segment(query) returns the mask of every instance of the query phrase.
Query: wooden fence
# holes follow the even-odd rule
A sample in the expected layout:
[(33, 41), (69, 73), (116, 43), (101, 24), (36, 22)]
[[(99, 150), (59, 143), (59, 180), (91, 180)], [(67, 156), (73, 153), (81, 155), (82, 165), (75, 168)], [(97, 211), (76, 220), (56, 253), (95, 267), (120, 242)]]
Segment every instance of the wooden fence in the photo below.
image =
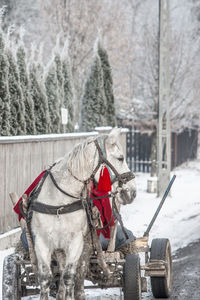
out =
[(191, 130), (187, 129), (180, 134), (172, 133), (171, 143), (172, 145), (172, 168), (178, 166), (188, 160), (191, 160), (197, 158), (198, 142), (198, 131), (196, 130)]
[[(9, 198), (9, 193), (14, 191), (21, 195), (38, 175), (41, 171), (45, 169), (53, 163), (59, 158), (70, 152), (75, 144), (82, 142), (86, 137), (98, 135), (98, 132), (92, 132), (88, 133), (79, 133), (56, 135), (29, 136), (17, 137), (0, 137), (0, 184), (0, 234), (19, 226), (16, 215), (13, 211), (13, 207)], [(124, 153), (126, 153), (126, 130), (123, 130), (121, 137), (121, 142), (124, 149)], [(99, 132), (103, 132), (102, 131), (99, 127)]]
[[(127, 135), (127, 161), (130, 168), (133, 172), (151, 172), (151, 148), (152, 140), (151, 135), (146, 134), (142, 134), (136, 127), (128, 126), (129, 131)], [(188, 160), (194, 159), (197, 157), (198, 139), (198, 130), (193, 130), (185, 129), (181, 134), (173, 133), (171, 135), (171, 167), (172, 169), (179, 165)]]
[(147, 134), (142, 134), (139, 129), (138, 129), (134, 127), (128, 127), (129, 131), (127, 134), (127, 162), (129, 166), (130, 169), (134, 172), (150, 172), (151, 168), (151, 146), (152, 142), (151, 140), (151, 136)]

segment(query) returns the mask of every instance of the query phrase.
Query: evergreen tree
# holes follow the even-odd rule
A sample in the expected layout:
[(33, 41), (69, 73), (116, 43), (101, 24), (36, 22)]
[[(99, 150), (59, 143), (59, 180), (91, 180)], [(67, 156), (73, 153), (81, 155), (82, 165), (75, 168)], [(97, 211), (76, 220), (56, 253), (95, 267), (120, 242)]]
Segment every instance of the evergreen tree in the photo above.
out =
[(10, 97), (8, 83), (8, 61), (4, 51), (4, 46), (5, 48), (3, 34), (4, 33), (0, 32), (0, 135), (1, 135), (5, 136), (10, 135)]
[(66, 57), (63, 61), (62, 65), (64, 82), (63, 88), (64, 86), (64, 92), (63, 107), (68, 109), (68, 118), (67, 131), (70, 132), (74, 131), (74, 124), (73, 126), (74, 120), (74, 95), (73, 90), (74, 92), (72, 76), (71, 72), (71, 68), (70, 64), (69, 57)]
[(49, 114), (47, 98), (44, 92), (43, 87), (39, 82), (38, 79), (38, 75), (37, 68), (33, 62), (30, 66), (29, 74), (30, 86), (29, 88), (30, 92), (34, 105), (35, 124), (36, 128), (36, 133), (39, 134), (44, 134), (49, 132)]
[(25, 112), (26, 129), (26, 133), (30, 135), (36, 133), (35, 123), (34, 110), (34, 104), (29, 92), (29, 85), (28, 74), (26, 64), (26, 55), (24, 47), (22, 45), (18, 48), (17, 53), (17, 61), (19, 73), (21, 87), (24, 100)]
[(60, 107), (60, 102), (58, 99), (58, 83), (56, 70), (54, 62), (53, 62), (50, 67), (48, 71), (48, 73), (45, 82), (46, 93), (48, 101), (49, 114), (50, 120), (50, 133), (60, 133), (61, 126)]
[(19, 75), (16, 63), (12, 53), (9, 49), (7, 53), (7, 54), (9, 65), (8, 84), (9, 82), (10, 103), (10, 110), (11, 114), (10, 125), (11, 126), (10, 130), (12, 135), (23, 135), (26, 133), (25, 112), (24, 101), (22, 91), (20, 84)]
[[(57, 100), (58, 112), (61, 120), (61, 118), (61, 108), (65, 106), (63, 106), (64, 96), (64, 88), (63, 83), (64, 81), (62, 69), (62, 65), (61, 58), (59, 53), (56, 53), (54, 60), (55, 64), (56, 71), (57, 85)], [(60, 119), (60, 132), (64, 131), (63, 130), (63, 128), (62, 123)]]
[(110, 126), (115, 127), (116, 125), (116, 119), (115, 110), (114, 99), (113, 86), (113, 82), (112, 78), (111, 69), (108, 57), (108, 55), (105, 49), (104, 50), (100, 43), (98, 43), (98, 53), (100, 58), (103, 71), (104, 92), (105, 93), (106, 101), (107, 110), (106, 108), (107, 115), (107, 125)]
[(61, 108), (63, 104), (63, 92), (64, 94), (63, 87), (63, 81), (64, 81), (62, 69), (62, 64), (60, 55), (57, 53), (55, 56), (54, 60), (55, 62), (56, 69), (56, 73), (58, 85), (58, 94), (60, 105)]
[(90, 74), (86, 82), (84, 91), (81, 103), (82, 106), (81, 111), (81, 130), (88, 131), (93, 130), (97, 126), (101, 126), (106, 125), (106, 103), (104, 90), (103, 79), (103, 73), (100, 59), (98, 54), (96, 53), (91, 69)]

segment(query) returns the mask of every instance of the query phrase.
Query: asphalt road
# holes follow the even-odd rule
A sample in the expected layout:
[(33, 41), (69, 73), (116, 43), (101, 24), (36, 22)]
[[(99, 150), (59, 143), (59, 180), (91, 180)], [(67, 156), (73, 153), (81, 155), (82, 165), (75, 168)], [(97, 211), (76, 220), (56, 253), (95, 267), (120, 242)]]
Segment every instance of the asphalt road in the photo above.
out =
[(173, 266), (174, 270), (173, 283), (174, 281), (173, 288), (173, 292), (171, 300), (200, 300), (200, 239), (198, 242), (192, 243), (186, 247), (178, 250), (174, 258), (174, 262)]
[[(177, 250), (176, 254), (173, 257), (173, 289), (172, 296), (167, 300), (200, 300), (200, 240), (196, 242), (189, 244), (187, 247)], [(155, 298), (148, 297), (143, 300), (150, 300)]]

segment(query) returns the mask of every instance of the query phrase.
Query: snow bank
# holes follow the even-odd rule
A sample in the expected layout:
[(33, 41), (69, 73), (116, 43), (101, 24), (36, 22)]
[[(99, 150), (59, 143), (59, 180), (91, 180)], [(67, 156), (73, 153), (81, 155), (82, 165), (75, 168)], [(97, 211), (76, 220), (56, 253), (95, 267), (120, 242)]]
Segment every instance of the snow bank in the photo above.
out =
[[(150, 240), (158, 237), (169, 238), (171, 243), (173, 252), (175, 252), (178, 248), (186, 246), (189, 243), (199, 238), (200, 210), (199, 183), (200, 185), (200, 161), (193, 161), (195, 162), (186, 163), (171, 173), (177, 175), (176, 179), (171, 190), (171, 196), (168, 196), (158, 217), (150, 233)], [(125, 225), (126, 226), (133, 231), (136, 236), (142, 236), (148, 225), (161, 199), (162, 198), (157, 198), (155, 194), (150, 194), (146, 193), (146, 188), (145, 184), (148, 178), (148, 174), (141, 174), (136, 174), (137, 198), (131, 205), (122, 207), (121, 211)]]

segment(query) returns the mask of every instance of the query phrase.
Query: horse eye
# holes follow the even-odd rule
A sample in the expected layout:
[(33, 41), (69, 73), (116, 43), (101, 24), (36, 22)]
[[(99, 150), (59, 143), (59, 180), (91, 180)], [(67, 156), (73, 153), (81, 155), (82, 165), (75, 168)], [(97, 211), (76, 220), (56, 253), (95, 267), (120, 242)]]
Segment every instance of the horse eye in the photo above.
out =
[(118, 160), (122, 162), (124, 161), (124, 156), (122, 154), (119, 158), (118, 156)]

